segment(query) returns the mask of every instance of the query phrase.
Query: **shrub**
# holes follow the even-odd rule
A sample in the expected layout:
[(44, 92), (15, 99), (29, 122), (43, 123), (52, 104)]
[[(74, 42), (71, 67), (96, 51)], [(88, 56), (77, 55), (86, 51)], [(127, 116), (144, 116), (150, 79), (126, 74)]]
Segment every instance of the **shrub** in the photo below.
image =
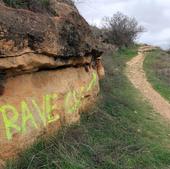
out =
[(135, 39), (137, 38), (138, 34), (144, 31), (144, 29), (143, 27), (138, 25), (138, 23), (135, 18), (132, 18), (125, 15), (119, 12), (115, 14), (114, 14), (112, 18), (107, 18), (109, 17), (104, 18), (104, 24), (103, 28), (104, 32), (104, 36), (108, 42), (116, 45), (119, 47), (125, 46), (127, 47), (132, 44), (133, 44)]

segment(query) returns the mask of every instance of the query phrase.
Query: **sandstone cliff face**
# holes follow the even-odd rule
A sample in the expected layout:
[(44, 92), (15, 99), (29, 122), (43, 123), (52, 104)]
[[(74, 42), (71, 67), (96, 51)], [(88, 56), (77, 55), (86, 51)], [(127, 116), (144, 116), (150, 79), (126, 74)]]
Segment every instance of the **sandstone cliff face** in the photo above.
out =
[(0, 0), (0, 160), (1, 162), (17, 153), (37, 139), (39, 136), (43, 136), (56, 130), (63, 124), (69, 124), (78, 121), (80, 117), (79, 113), (87, 109), (94, 102), (99, 91), (99, 77), (104, 75), (104, 70), (101, 64), (100, 59), (102, 52), (98, 50), (96, 43), (93, 38), (89, 26), (86, 22), (80, 15), (74, 5), (70, 1), (50, 0), (45, 7), (33, 0), (27, 2), (26, 6), (17, 6), (9, 7)]
[(95, 43), (91, 36), (91, 32), (88, 25), (84, 19), (80, 16), (77, 10), (71, 6), (67, 4), (56, 1), (56, 8), (53, 4), (53, 6), (59, 15), (51, 17), (46, 14), (36, 13), (28, 10), (18, 9), (14, 9), (6, 7), (2, 5), (0, 7), (0, 56), (1, 60), (0, 65), (1, 70), (9, 69), (13, 69), (13, 73), (38, 71), (36, 70), (48, 67), (46, 68), (55, 68), (59, 66), (67, 66), (72, 64), (73, 60), (81, 60), (81, 57), (97, 57), (101, 55), (101, 52), (98, 51)]

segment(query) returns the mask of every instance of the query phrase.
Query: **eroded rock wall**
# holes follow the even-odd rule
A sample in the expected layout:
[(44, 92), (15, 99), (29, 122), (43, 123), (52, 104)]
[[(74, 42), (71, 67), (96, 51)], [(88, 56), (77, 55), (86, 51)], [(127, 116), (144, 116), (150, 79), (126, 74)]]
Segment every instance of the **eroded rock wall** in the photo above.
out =
[(38, 138), (55, 131), (64, 124), (70, 124), (79, 120), (81, 112), (89, 108), (96, 100), (99, 90), (99, 78), (102, 78), (104, 74), (104, 69), (101, 63), (101, 52), (98, 48), (97, 44), (94, 39), (88, 24), (80, 15), (74, 4), (67, 0), (63, 1), (59, 0), (49, 0), (48, 6), (43, 6), (37, 1), (30, 1), (22, 0), (27, 3), (25, 7), (19, 6), (8, 6), (0, 0), (0, 163), (13, 156), (32, 143)]
[(38, 137), (52, 132), (58, 129), (61, 125), (66, 124), (70, 124), (79, 120), (80, 116), (80, 112), (88, 108), (91, 104), (95, 102), (99, 90), (98, 77), (96, 71), (91, 69), (87, 73), (84, 68), (80, 67), (81, 68), (67, 68), (62, 70), (58, 70), (44, 71), (18, 76), (14, 78), (13, 77), (9, 78), (6, 82), (6, 88), (2, 98), (0, 98), (0, 144), (0, 159), (3, 160), (14, 155), (33, 142)]

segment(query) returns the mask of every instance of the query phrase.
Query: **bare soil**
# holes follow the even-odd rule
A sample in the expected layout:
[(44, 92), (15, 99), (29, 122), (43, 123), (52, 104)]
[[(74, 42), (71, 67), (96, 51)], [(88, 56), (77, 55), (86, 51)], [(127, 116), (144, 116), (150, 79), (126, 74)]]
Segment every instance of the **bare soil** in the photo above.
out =
[(135, 57), (127, 63), (126, 74), (129, 79), (131, 82), (142, 94), (149, 102), (153, 107), (155, 111), (160, 113), (164, 118), (170, 120), (170, 103), (161, 96), (158, 92), (154, 90), (152, 86), (147, 80), (145, 73), (143, 69), (143, 64), (145, 57), (145, 52), (148, 52), (154, 49), (151, 47), (141, 47), (137, 56)]

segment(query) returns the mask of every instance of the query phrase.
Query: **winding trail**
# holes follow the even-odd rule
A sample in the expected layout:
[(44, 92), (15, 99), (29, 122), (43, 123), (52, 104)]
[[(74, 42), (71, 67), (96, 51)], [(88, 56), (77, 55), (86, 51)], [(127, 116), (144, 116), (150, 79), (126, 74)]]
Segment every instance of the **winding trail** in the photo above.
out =
[(143, 69), (143, 64), (145, 57), (145, 52), (149, 52), (152, 50), (154, 50), (154, 48), (150, 46), (144, 46), (139, 49), (138, 55), (131, 60), (127, 63), (126, 72), (127, 77), (128, 77), (131, 82), (142, 94), (150, 103), (153, 107), (155, 111), (160, 113), (164, 118), (170, 120), (170, 103), (166, 100), (156, 91), (155, 91), (151, 85), (147, 80), (145, 73)]

